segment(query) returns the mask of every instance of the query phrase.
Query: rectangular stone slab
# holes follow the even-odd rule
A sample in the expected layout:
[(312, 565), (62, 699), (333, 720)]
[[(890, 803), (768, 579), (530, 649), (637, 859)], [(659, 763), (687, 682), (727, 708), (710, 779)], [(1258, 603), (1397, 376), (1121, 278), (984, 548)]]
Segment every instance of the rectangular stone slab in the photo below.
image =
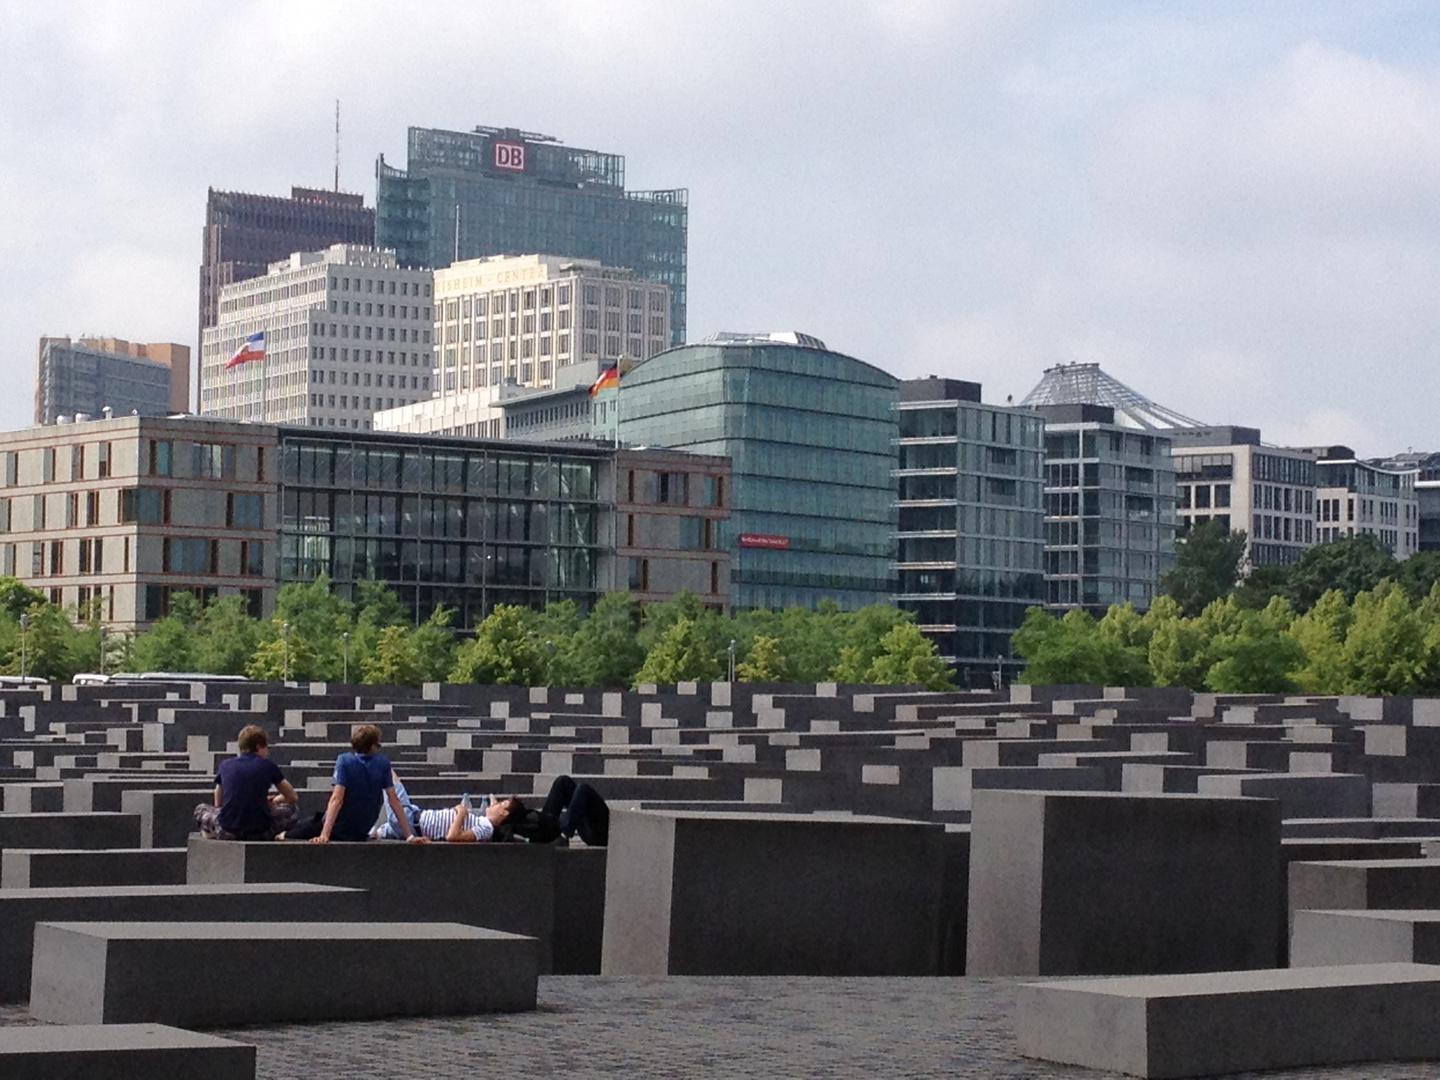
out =
[(102, 1025), (0, 1027), (0, 1075), (9, 1080), (254, 1080), (256, 1061), (256, 1046), (157, 1024), (118, 1024)]
[(1440, 967), (1399, 963), (1177, 975), (1107, 978), (1024, 984), (1017, 987), (1015, 1022), (1018, 1052), (1028, 1057), (1164, 1080), (1262, 1070), (1379, 1061), (1412, 1061), (1440, 1057)]
[(100, 850), (44, 849), (6, 849), (0, 853), (0, 889), (133, 885), (184, 885), (186, 877), (186, 848), (129, 848)]
[(355, 1020), (402, 1016), (442, 1016), (532, 1010), (536, 1004), (537, 977), (535, 939), (456, 923), (345, 922), (341, 923), (251, 922), (44, 922), (36, 926), (30, 1011), (37, 1020), (60, 1023), (165, 1023), (189, 1027)]
[(0, 889), (0, 1002), (24, 1001), (29, 993), (34, 925), (38, 922), (95, 919), (163, 919), (171, 921), (215, 920), (219, 918), (292, 919), (328, 920), (365, 918), (370, 915), (368, 895), (364, 891), (303, 883), (271, 883), (243, 885), (177, 886), (132, 886), (26, 889)]
[(1295, 912), (1290, 963), (1292, 967), (1401, 962), (1440, 964), (1440, 910), (1303, 910)]

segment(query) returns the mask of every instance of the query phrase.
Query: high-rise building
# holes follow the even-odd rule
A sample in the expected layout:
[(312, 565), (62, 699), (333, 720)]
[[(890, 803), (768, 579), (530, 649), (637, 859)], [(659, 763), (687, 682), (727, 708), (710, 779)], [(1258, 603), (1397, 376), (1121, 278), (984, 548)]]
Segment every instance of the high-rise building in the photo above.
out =
[(319, 252), (297, 252), (271, 265), (264, 276), (229, 285), (222, 290), (218, 324), (204, 332), (200, 362), (200, 412), (204, 415), (262, 422), (368, 430), (373, 412), (429, 397), (432, 391), (434, 312), (430, 271), (400, 268), (392, 252), (351, 245), (336, 245)]
[(290, 198), (209, 189), (207, 198), (200, 279), (199, 326), (201, 333), (216, 324), (221, 289), (230, 284), (265, 274), (270, 264), (298, 251), (315, 251), (340, 243), (370, 246), (375, 242), (375, 211), (365, 207), (362, 195), (293, 186)]
[(99, 416), (109, 409), (110, 414), (156, 416), (190, 411), (190, 347), (173, 343), (135, 343), (115, 338), (82, 338), (74, 342), (67, 337), (44, 337), (39, 341), (35, 395), (35, 423), (52, 424), (62, 417)]
[(1155, 403), (1102, 371), (1097, 363), (1061, 364), (1046, 370), (1041, 381), (1020, 404), (1038, 410), (1045, 417), (1045, 571), (1048, 606), (1058, 609), (1081, 607), (1101, 615), (1112, 604), (1133, 603), (1138, 610), (1146, 610), (1157, 591), (1159, 576), (1173, 563), (1175, 531), (1175, 474), (1171, 459), (1171, 435), (1176, 428), (1201, 428), (1204, 424)]
[[(1316, 507), (1316, 457), (1314, 452), (1261, 445), (1259, 429), (1230, 426), (1176, 429), (1172, 433), (1172, 459), (1176, 475), (1178, 530), (1183, 535), (1190, 527), (1215, 519), (1227, 530), (1246, 531), (1245, 563), (1250, 566), (1294, 563), (1317, 540), (1316, 523), (1320, 511), (1329, 522), (1329, 507)], [(1334, 539), (1322, 526), (1319, 539)]]
[(814, 606), (827, 597), (847, 609), (890, 600), (894, 593), (892, 568), (896, 515), (894, 491), (897, 379), (876, 367), (828, 349), (822, 341), (809, 335), (788, 332), (765, 335), (720, 334), (704, 343), (669, 350), (641, 362), (621, 376), (616, 399), (620, 442), (630, 446), (663, 447), (731, 458), (733, 482), (729, 533), (691, 539), (730, 551), (730, 602), (738, 609)]
[(493, 255), (521, 255), (538, 252), (598, 260), (606, 266), (627, 268), (643, 279), (670, 287), (670, 341), (684, 343), (686, 322), (687, 190), (626, 191), (624, 156), (563, 146), (552, 137), (503, 128), (479, 127), (469, 133), (410, 127), (405, 170), (377, 161), (376, 244), (396, 250), (402, 265), (439, 269), (458, 261)]
[(1013, 658), (1011, 636), (1023, 621), (1028, 607), (1045, 603), (1044, 577), (1043, 417), (1031, 410), (982, 404), (980, 384), (934, 377), (904, 381), (897, 409), (899, 434), (898, 485), (897, 606), (913, 613), (920, 627), (958, 671), (965, 685), (989, 687), (997, 667), (1006, 678), (1018, 675), (1024, 663)]

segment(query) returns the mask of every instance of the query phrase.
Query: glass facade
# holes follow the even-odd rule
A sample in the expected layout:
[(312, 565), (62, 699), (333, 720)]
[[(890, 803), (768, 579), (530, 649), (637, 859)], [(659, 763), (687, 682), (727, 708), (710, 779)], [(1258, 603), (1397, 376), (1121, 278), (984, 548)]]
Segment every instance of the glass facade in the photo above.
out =
[(1132, 602), (1138, 611), (1146, 611), (1157, 590), (1159, 576), (1173, 563), (1175, 531), (1175, 478), (1169, 438), (1161, 434), (1096, 422), (1048, 423), (1045, 432), (1045, 569), (1047, 606), (1057, 609), (1083, 608), (1102, 615), (1111, 604)]
[(1011, 678), (1024, 666), (1012, 657), (1011, 638), (1030, 606), (1044, 603), (1043, 557), (1043, 419), (1035, 412), (960, 401), (907, 401), (898, 406), (898, 497), (897, 606), (909, 611), (947, 659), (954, 663), (964, 685), (989, 686), (998, 665)]
[(598, 259), (608, 266), (628, 268), (641, 277), (670, 286), (670, 331), (673, 344), (685, 342), (688, 194), (686, 190), (625, 191), (623, 156), (565, 147), (548, 139), (506, 129), (480, 128), (470, 133), (410, 128), (407, 169), (396, 169), (380, 159), (377, 166), (376, 244), (396, 250), (402, 265), (441, 268), (460, 260), (492, 255), (543, 254)]
[(622, 377), (618, 394), (620, 440), (630, 446), (657, 446), (731, 457), (733, 482), (730, 527), (725, 546), (731, 554), (731, 603), (736, 609), (812, 606), (828, 597), (848, 609), (891, 600), (895, 511), (892, 472), (895, 462), (897, 380), (867, 363), (826, 350), (811, 344), (763, 342), (694, 345), (671, 350), (642, 363)]
[(334, 434), (280, 428), (280, 582), (310, 581), (326, 573), (342, 595), (352, 595), (357, 581), (378, 580), (391, 587), (419, 621), (440, 604), (457, 610), (452, 626), (472, 627), (498, 602), (534, 607), (569, 598), (587, 611), (599, 590), (599, 476), (606, 451), (519, 443), (501, 446), (400, 436)]

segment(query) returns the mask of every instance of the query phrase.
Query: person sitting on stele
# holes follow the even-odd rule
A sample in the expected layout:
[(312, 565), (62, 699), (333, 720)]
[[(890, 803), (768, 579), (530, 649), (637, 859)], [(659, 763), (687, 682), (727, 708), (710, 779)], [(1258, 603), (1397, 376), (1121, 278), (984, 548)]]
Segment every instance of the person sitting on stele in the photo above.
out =
[(352, 730), (351, 741), (352, 751), (343, 753), (337, 758), (332, 779), (333, 787), (319, 835), (311, 838), (311, 843), (326, 844), (332, 840), (344, 842), (367, 840), (383, 803), (387, 802), (397, 817), (401, 834), (407, 841), (425, 843), (426, 838), (414, 832), (399, 800), (394, 785), (391, 763), (385, 755), (380, 753), (381, 733), (377, 725), (363, 723)]
[(394, 776), (394, 786), (400, 805), (400, 814), (387, 804), (387, 820), (370, 831), (371, 839), (395, 840), (404, 836), (398, 817), (403, 814), (412, 832), (434, 841), (454, 843), (488, 842), (497, 839), (497, 830), (513, 817), (525, 813), (522, 801), (512, 796), (485, 796), (477, 808), (473, 808), (467, 793), (455, 807), (443, 809), (422, 809), (411, 800), (401, 780)]
[[(217, 770), (213, 804), (201, 803), (195, 808), (194, 817), (197, 828), (206, 837), (225, 840), (271, 840), (293, 825), (297, 811), (297, 794), (278, 766), (269, 759), (268, 737), (261, 727), (250, 724), (241, 730), (237, 738), (239, 754), (223, 761)], [(270, 794), (273, 785), (277, 793)]]

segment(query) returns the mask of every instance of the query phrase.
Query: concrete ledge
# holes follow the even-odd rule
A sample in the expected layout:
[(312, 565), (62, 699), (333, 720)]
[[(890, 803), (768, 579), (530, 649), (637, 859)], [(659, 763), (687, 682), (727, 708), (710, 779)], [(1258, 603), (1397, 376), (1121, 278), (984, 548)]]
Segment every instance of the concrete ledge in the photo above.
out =
[(440, 1016), (530, 1010), (536, 1005), (537, 977), (535, 939), (452, 923), (129, 922), (42, 923), (36, 926), (30, 1011), (36, 1019), (61, 1023), (118, 1023), (151, 1022), (200, 1027), (286, 1022), (350, 1021), (403, 1016)]
[(0, 889), (0, 1002), (24, 1001), (29, 993), (34, 925), (43, 921), (99, 919), (160, 919), (182, 921), (253, 918), (258, 920), (302, 917), (317, 920), (355, 919), (369, 916), (369, 899), (365, 891), (302, 883), (211, 886), (136, 886), (38, 889)]
[(0, 848), (55, 848), (78, 849), (135, 848), (140, 846), (140, 820), (138, 815), (107, 812), (0, 814)]
[(186, 878), (186, 848), (125, 848), (94, 851), (81, 849), (6, 849), (0, 852), (0, 889), (135, 885), (184, 885)]
[(1152, 1078), (1182, 1078), (1260, 1070), (1377, 1061), (1411, 1061), (1440, 1057), (1440, 1026), (1433, 1021), (1440, 1008), (1440, 968), (1403, 963), (1082, 980), (1019, 985), (1015, 1016), (1018, 1049), (1023, 1056)]
[(1384, 859), (1380, 860), (1300, 861), (1290, 863), (1288, 877), (1288, 907), (1292, 927), (1295, 913), (1301, 910), (1341, 910), (1440, 909), (1440, 859)]
[(540, 973), (553, 972), (557, 848), (520, 843), (411, 845), (399, 842), (336, 843), (325, 845), (285, 842), (230, 842), (191, 837), (188, 848), (187, 880), (191, 885), (302, 881), (369, 890), (372, 918), (397, 921), (460, 921), (536, 938)]
[(1295, 913), (1290, 965), (1296, 967), (1403, 962), (1440, 965), (1440, 910), (1321, 911), (1302, 910)]
[(56, 1026), (0, 1028), (0, 1075), (9, 1080), (254, 1080), (256, 1063), (255, 1046), (157, 1024)]

